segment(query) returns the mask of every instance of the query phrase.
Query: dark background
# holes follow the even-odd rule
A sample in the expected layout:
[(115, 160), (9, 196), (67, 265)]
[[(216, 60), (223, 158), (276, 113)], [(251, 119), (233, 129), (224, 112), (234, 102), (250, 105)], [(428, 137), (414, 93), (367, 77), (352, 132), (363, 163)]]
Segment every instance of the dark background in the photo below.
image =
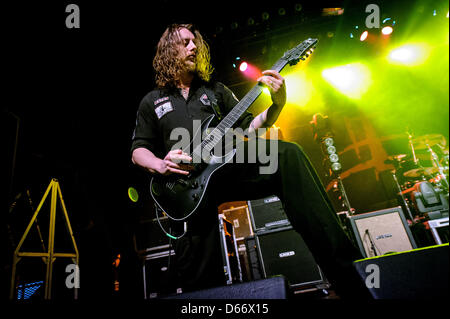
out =
[[(152, 209), (148, 197), (147, 176), (131, 165), (129, 151), (137, 108), (142, 97), (154, 87), (152, 61), (157, 41), (167, 25), (172, 22), (195, 22), (210, 44), (216, 78), (231, 87), (240, 99), (252, 85), (230, 66), (238, 54), (257, 64), (269, 66), (288, 48), (272, 43), (277, 39), (293, 37), (294, 30), (299, 29), (298, 38), (319, 37), (321, 52), (318, 57), (327, 58), (327, 53), (337, 41), (348, 41), (346, 28), (365, 18), (365, 6), (370, 2), (346, 1), (303, 3), (301, 11), (294, 10), (295, 1), (280, 0), (270, 5), (263, 2), (229, 1), (225, 4), (208, 1), (183, 2), (177, 1), (134, 2), (116, 1), (74, 1), (81, 9), (81, 29), (67, 29), (65, 25), (67, 1), (39, 1), (2, 5), (1, 27), (3, 32), (3, 85), (1, 122), (3, 155), (1, 216), (2, 234), (2, 295), (5, 299), (9, 290), (9, 275), (12, 252), (33, 213), (24, 202), (9, 213), (9, 207), (16, 195), (29, 189), (35, 209), (52, 177), (59, 181), (80, 252), (82, 269), (82, 298), (109, 298), (112, 294), (112, 260), (119, 252), (122, 256), (121, 273), (121, 295), (133, 298), (142, 298), (138, 264), (131, 239), (135, 224)], [(313, 141), (309, 125), (312, 113), (306, 111), (298, 116), (301, 134), (290, 139), (304, 146), (324, 183), (328, 182), (321, 164), (322, 156), (319, 146)], [(431, 122), (416, 120), (417, 134), (439, 133), (448, 138), (448, 121), (437, 127)], [(377, 1), (381, 8), (401, 16), (405, 9), (414, 5), (412, 1)], [(320, 10), (325, 7), (345, 7), (345, 16), (323, 17)], [(131, 186), (137, 187), (141, 199), (136, 205), (129, 200), (126, 189)], [(332, 114), (345, 114), (354, 110), (349, 102), (335, 100), (341, 111)], [(357, 204), (359, 210), (369, 210), (377, 205), (364, 199)], [(366, 48), (356, 48), (342, 54), (364, 56)], [(448, 117), (448, 104), (436, 115), (440, 118)], [(261, 22), (261, 12), (271, 13), (268, 22)], [(263, 45), (271, 48), (266, 55), (260, 53)], [(287, 8), (284, 17), (277, 14), (280, 7)], [(254, 17), (255, 25), (247, 26), (247, 18)], [(6, 235), (6, 224), (10, 224), (12, 237)], [(240, 27), (234, 30), (229, 26), (236, 21)], [(392, 131), (396, 133), (404, 131), (404, 125)], [(378, 201), (383, 202), (391, 199), (384, 195)], [(14, 162), (14, 145), (18, 145), (17, 152)], [(328, 37), (327, 32), (335, 32), (335, 37)], [(353, 193), (355, 201), (363, 196)], [(17, 119), (20, 125), (16, 139)], [(45, 225), (46, 220), (43, 214), (40, 218)], [(330, 99), (338, 99), (331, 92)]]

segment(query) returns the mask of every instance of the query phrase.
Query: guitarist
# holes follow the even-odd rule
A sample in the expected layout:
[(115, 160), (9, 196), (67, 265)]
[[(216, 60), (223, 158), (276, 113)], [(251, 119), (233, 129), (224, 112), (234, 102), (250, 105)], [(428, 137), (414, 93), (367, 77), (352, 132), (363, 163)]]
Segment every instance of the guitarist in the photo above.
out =
[[(176, 269), (183, 291), (195, 290), (223, 285), (223, 267), (219, 239), (217, 208), (221, 203), (229, 201), (258, 199), (275, 194), (281, 199), (292, 226), (301, 234), (328, 279), (341, 296), (361, 296), (367, 293), (351, 264), (355, 260), (362, 258), (341, 227), (331, 204), (316, 173), (307, 156), (297, 144), (278, 140), (278, 167), (274, 174), (260, 174), (258, 163), (228, 163), (212, 174), (201, 208), (188, 218), (185, 234), (175, 242)], [(132, 140), (132, 162), (152, 174), (168, 175), (172, 174), (189, 175), (191, 156), (179, 149), (171, 149), (177, 141), (171, 140), (170, 135), (173, 129), (183, 127), (193, 134), (193, 120), (202, 120), (213, 114), (217, 115), (210, 126), (216, 126), (220, 118), (227, 114), (239, 101), (224, 84), (210, 80), (213, 69), (210, 63), (209, 47), (197, 29), (188, 24), (173, 24), (166, 29), (159, 42), (153, 64), (155, 70), (157, 88), (146, 95), (142, 100), (138, 110), (136, 124)], [(237, 126), (251, 133), (259, 128), (270, 127), (276, 120), (286, 102), (286, 89), (283, 77), (275, 70), (268, 70), (257, 80), (269, 88), (273, 104), (254, 118), (250, 112), (245, 112), (237, 122)], [(174, 229), (181, 227), (178, 232), (183, 233), (183, 227), (177, 224)]]

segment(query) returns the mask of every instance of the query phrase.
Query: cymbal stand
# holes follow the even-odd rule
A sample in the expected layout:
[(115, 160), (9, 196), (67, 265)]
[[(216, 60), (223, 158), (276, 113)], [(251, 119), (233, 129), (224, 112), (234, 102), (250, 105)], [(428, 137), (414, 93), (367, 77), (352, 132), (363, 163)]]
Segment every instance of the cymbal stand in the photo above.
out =
[(438, 168), (441, 182), (442, 181), (444, 181), (446, 189), (447, 190), (449, 189), (448, 186), (449, 185), (446, 177), (444, 173), (444, 168), (440, 164), (439, 159), (437, 155), (433, 150), (427, 142), (426, 146), (431, 155), (432, 162), (435, 167)]
[[(408, 133), (408, 137), (410, 146), (412, 152), (414, 164), (418, 166), (416, 167), (423, 168), (419, 161), (419, 160), (416, 156), (414, 147), (412, 139), (412, 134), (410, 133)], [(421, 179), (424, 181), (426, 181), (426, 179), (424, 175), (422, 173)]]
[(403, 193), (399, 183), (396, 175), (396, 171), (394, 170), (393, 169), (392, 174), (393, 178), (399, 191), (399, 193), (402, 199), (404, 205), (411, 220), (412, 222), (414, 219), (408, 204)]
[(415, 151), (412, 140), (412, 136), (411, 133), (408, 133), (408, 138), (410, 146), (412, 152), (413, 158), (415, 164), (418, 165), (418, 161), (419, 162), (416, 156)]

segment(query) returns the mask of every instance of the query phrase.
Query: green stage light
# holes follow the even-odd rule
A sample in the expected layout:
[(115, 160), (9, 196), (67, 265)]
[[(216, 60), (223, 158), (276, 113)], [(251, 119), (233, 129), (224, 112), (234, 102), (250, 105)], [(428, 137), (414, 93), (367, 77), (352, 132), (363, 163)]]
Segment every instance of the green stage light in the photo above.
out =
[(392, 50), (388, 55), (388, 60), (392, 63), (396, 64), (400, 64), (410, 66), (415, 66), (423, 63), (428, 57), (429, 53), (429, 47), (425, 44), (408, 44)]
[(128, 190), (128, 195), (131, 201), (136, 202), (138, 201), (139, 197), (138, 193), (136, 189), (132, 187), (129, 187)]
[(362, 97), (362, 95), (366, 93), (371, 84), (371, 77), (370, 70), (364, 65), (360, 63), (354, 63), (346, 65), (323, 70), (322, 73), (323, 78), (332, 85), (339, 91), (349, 97), (354, 99), (358, 99)]
[(286, 85), (286, 90), (287, 96), (290, 102), (300, 107), (304, 107), (310, 102), (313, 97), (315, 93), (315, 89), (311, 77), (306, 74), (305, 70), (299, 70), (284, 76)]

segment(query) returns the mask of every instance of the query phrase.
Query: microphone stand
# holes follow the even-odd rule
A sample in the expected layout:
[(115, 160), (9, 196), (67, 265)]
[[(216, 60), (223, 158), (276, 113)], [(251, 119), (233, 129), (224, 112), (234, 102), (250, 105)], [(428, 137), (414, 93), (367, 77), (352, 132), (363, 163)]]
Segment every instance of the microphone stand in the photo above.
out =
[(337, 177), (339, 183), (339, 187), (343, 196), (345, 205), (347, 206), (348, 210), (349, 217), (350, 216), (354, 215), (353, 214), (351, 206), (345, 190), (342, 180), (340, 177), (339, 173)]
[(392, 175), (395, 182), (399, 191), (399, 195), (400, 195), (402, 199), (406, 209), (407, 209), (408, 214), (412, 222), (414, 219), (414, 218), (409, 208), (409, 207), (408, 203), (407, 203), (401, 188), (398, 181), (395, 171), (392, 171)]
[(368, 237), (371, 244), (371, 250), (373, 251), (374, 255), (374, 256), (378, 256), (378, 254), (377, 254), (375, 245), (372, 239), (368, 229), (366, 229), (365, 231), (365, 235), (366, 233)]

